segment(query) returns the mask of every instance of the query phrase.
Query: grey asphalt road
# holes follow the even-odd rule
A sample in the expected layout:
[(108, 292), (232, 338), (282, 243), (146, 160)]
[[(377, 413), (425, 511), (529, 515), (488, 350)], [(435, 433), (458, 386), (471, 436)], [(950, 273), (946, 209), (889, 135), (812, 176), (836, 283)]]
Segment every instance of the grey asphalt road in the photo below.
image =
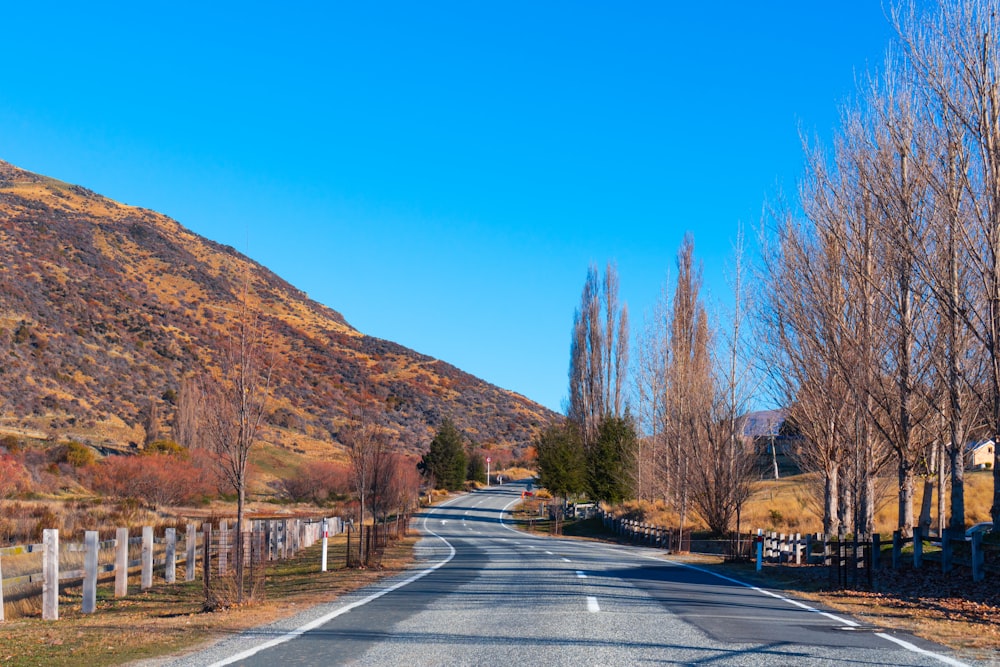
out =
[(861, 625), (845, 617), (693, 567), (664, 560), (662, 551), (531, 536), (513, 530), (504, 520), (506, 509), (519, 499), (523, 485), (506, 485), (465, 495), (427, 512), (418, 522), (425, 535), (418, 546), (418, 566), (410, 573), (314, 609), (289, 621), (225, 640), (207, 650), (177, 658), (176, 665), (487, 665), (918, 665), (965, 664), (946, 649), (909, 636)]

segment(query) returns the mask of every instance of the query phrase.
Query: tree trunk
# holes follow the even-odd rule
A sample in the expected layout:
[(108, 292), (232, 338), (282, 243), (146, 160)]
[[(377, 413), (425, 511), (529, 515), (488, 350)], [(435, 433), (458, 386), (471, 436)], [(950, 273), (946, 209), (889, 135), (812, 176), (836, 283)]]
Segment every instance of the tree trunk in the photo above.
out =
[(898, 500), (898, 528), (904, 537), (911, 537), (914, 524), (914, 498), (915, 494), (914, 475), (912, 467), (907, 461), (900, 460), (898, 468), (899, 493)]
[(244, 600), (244, 546), (242, 536), (242, 531), (245, 502), (245, 487), (241, 485), (238, 491), (238, 501), (236, 527), (235, 561), (235, 571), (237, 594), (237, 604), (241, 604)]
[(928, 473), (923, 479), (921, 502), (921, 509), (918, 523), (923, 530), (925, 535), (929, 535), (931, 524), (931, 513), (933, 505), (933, 497), (935, 485), (934, 478)]
[(840, 522), (838, 514), (839, 486), (839, 466), (829, 466), (825, 472), (824, 489), (824, 505), (823, 528), (825, 534), (830, 535), (837, 533), (840, 527)]
[(952, 447), (948, 449), (952, 481), (950, 497), (950, 513), (949, 528), (956, 530), (965, 530), (965, 506), (964, 477), (965, 461), (961, 448)]

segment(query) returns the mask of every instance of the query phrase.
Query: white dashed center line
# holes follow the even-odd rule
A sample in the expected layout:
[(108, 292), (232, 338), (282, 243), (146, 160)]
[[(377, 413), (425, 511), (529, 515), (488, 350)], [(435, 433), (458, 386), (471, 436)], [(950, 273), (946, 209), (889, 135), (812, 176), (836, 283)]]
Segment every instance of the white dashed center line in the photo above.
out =
[(583, 579), (587, 578), (587, 575), (582, 571), (576, 571), (576, 574), (578, 578)]
[(587, 607), (588, 611), (592, 613), (596, 613), (600, 611), (600, 607), (596, 598), (597, 597), (589, 596), (587, 598)]

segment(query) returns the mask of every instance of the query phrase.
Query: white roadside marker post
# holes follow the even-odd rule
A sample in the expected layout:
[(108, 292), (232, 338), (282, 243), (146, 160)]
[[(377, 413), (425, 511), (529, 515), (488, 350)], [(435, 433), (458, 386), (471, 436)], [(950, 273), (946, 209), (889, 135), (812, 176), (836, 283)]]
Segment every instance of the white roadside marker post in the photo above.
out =
[(322, 539), (321, 572), (327, 572), (328, 556), (328, 519), (324, 518), (322, 522), (322, 530), (323, 532)]

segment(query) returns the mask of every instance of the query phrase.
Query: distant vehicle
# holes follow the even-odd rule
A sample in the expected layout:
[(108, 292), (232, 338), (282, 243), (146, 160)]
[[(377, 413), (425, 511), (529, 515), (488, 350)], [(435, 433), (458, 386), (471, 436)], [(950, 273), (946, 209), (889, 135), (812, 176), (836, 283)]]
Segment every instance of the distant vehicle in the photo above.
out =
[(991, 532), (993, 528), (993, 522), (989, 521), (978, 523), (966, 530), (966, 540), (971, 540), (974, 533), (980, 532), (984, 533)]

